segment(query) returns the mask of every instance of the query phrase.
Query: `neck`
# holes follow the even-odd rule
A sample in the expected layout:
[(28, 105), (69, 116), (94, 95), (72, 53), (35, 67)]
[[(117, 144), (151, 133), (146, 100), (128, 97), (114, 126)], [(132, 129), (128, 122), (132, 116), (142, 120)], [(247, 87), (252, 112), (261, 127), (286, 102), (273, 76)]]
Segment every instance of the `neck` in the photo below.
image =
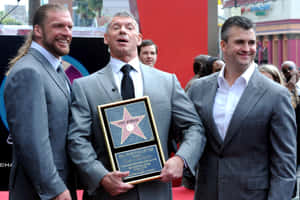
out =
[(237, 78), (239, 77), (248, 69), (249, 65), (245, 66), (242, 67), (242, 66), (237, 67), (226, 65), (224, 73), (224, 76), (229, 85), (232, 86)]
[(119, 57), (117, 57), (112, 55), (113, 58), (117, 59), (126, 63), (128, 63), (136, 57), (127, 56)]

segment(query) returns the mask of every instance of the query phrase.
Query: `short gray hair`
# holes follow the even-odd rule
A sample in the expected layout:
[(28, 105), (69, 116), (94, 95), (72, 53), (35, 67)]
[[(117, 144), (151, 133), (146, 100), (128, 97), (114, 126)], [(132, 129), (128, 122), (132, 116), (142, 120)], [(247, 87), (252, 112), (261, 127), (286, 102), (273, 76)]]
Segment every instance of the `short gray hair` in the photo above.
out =
[(116, 13), (110, 18), (110, 19), (107, 25), (106, 26), (106, 33), (107, 33), (110, 26), (111, 26), (112, 20), (115, 17), (128, 17), (132, 19), (134, 20), (132, 21), (134, 21), (137, 32), (139, 32), (139, 26), (136, 19), (135, 18), (130, 12), (125, 11), (121, 11)]

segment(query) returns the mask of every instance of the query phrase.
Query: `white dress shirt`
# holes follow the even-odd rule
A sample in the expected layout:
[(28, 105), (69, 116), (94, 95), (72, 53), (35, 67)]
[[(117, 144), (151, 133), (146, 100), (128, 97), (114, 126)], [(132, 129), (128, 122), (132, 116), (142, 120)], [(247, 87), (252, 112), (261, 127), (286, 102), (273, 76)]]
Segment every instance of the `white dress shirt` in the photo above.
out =
[(32, 40), (31, 48), (33, 48), (40, 52), (49, 62), (56, 72), (61, 62), (61, 60), (52, 55), (52, 54), (43, 47), (37, 43), (33, 41)]
[(221, 137), (224, 140), (231, 119), (237, 105), (244, 91), (247, 86), (250, 79), (255, 69), (255, 65), (253, 62), (248, 68), (242, 75), (235, 80), (234, 84), (230, 87), (228, 83), (224, 77), (224, 70), (226, 66), (222, 68), (217, 79), (218, 83), (218, 88), (217, 90), (213, 108), (213, 117), (218, 130)]
[[(34, 41), (32, 41), (31, 48), (33, 48), (40, 52), (49, 62), (55, 71), (57, 72), (58, 67), (61, 65), (61, 59), (56, 58), (56, 57), (43, 47), (41, 45)], [(70, 95), (71, 90), (68, 82), (67, 81), (66, 79), (65, 82), (65, 83), (69, 93)]]
[(129, 74), (133, 81), (135, 93), (135, 96), (136, 98), (144, 96), (143, 95), (143, 82), (142, 75), (140, 67), (140, 63), (138, 57), (134, 58), (134, 59), (127, 63), (124, 62), (115, 58), (111, 57), (109, 63), (109, 64), (112, 68), (112, 70), (115, 82), (118, 88), (118, 90), (121, 94), (121, 82), (123, 77), (123, 73), (121, 70), (121, 69), (125, 64), (129, 64), (133, 67), (133, 71), (132, 69)]

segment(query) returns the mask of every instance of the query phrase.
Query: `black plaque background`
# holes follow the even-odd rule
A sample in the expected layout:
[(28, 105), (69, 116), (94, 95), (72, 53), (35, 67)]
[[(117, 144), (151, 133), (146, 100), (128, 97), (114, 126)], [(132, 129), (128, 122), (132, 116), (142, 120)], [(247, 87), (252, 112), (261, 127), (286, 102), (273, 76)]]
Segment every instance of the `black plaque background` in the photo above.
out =
[[(107, 46), (103, 43), (103, 38), (81, 38), (73, 37), (70, 54), (68, 54), (78, 61), (91, 73), (96, 71), (103, 67), (108, 63), (109, 59), (109, 54), (107, 50)], [(13, 57), (16, 53), (18, 49), (23, 42), (24, 38), (23, 36), (0, 36), (0, 83), (2, 83), (9, 59)], [(0, 190), (8, 190), (8, 184), (10, 169), (10, 167), (1, 167), (1, 163), (11, 164), (11, 145), (7, 144), (6, 140), (8, 136), (8, 131), (0, 119), (0, 182)]]
[[(155, 131), (154, 123), (151, 121), (155, 119), (151, 118), (150, 112), (150, 108), (151, 107), (147, 106), (147, 101), (148, 100), (144, 99), (146, 110), (148, 113), (151, 126), (154, 135), (154, 139), (153, 141), (149, 141), (142, 143), (140, 143), (133, 145), (123, 147), (113, 148), (112, 142), (112, 138), (108, 136), (111, 134), (107, 133), (109, 142), (111, 145), (111, 151), (114, 164), (118, 170), (116, 158), (117, 157), (113, 156), (116, 153), (122, 152), (127, 150), (131, 150), (133, 149), (151, 145), (155, 144), (158, 145), (158, 138), (157, 140), (158, 132), (156, 136)], [(154, 173), (142, 176), (131, 178), (124, 181), (125, 182), (130, 182), (135, 180), (136, 179), (142, 179), (153, 176), (156, 176), (160, 174), (160, 172), (155, 172), (157, 173)], [(162, 160), (163, 152), (160, 152), (158, 147), (160, 161), (162, 164), (162, 168), (164, 164), (164, 161)], [(105, 114), (104, 109), (106, 108), (113, 107), (113, 105), (111, 106), (106, 106), (100, 110), (103, 117)], [(107, 131), (108, 129), (109, 131), (109, 126), (108, 121), (104, 119), (104, 125)], [(135, 101), (134, 99), (133, 102)]]

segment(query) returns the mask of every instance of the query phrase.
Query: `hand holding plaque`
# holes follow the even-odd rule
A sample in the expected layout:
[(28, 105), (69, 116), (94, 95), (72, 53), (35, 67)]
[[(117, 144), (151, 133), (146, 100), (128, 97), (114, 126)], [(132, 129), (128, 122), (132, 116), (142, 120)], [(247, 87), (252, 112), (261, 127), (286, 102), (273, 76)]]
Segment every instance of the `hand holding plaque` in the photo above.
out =
[(123, 177), (127, 177), (129, 174), (129, 172), (125, 172), (113, 171), (114, 172), (110, 172), (104, 176), (100, 183), (111, 196), (115, 196), (126, 192), (134, 187), (134, 185), (126, 183), (124, 183), (122, 179)]
[(165, 163), (164, 167), (161, 172), (161, 181), (165, 182), (169, 182), (173, 180), (173, 179), (177, 179), (181, 178), (183, 174), (184, 160), (178, 156), (176, 155), (168, 159)]
[(159, 178), (161, 170), (163, 167), (165, 161), (156, 127), (151, 108), (149, 97), (141, 97), (143, 98), (132, 99), (109, 104), (98, 106), (99, 115), (109, 155), (113, 171), (130, 172), (128, 176), (124, 178), (124, 182), (134, 184)]

